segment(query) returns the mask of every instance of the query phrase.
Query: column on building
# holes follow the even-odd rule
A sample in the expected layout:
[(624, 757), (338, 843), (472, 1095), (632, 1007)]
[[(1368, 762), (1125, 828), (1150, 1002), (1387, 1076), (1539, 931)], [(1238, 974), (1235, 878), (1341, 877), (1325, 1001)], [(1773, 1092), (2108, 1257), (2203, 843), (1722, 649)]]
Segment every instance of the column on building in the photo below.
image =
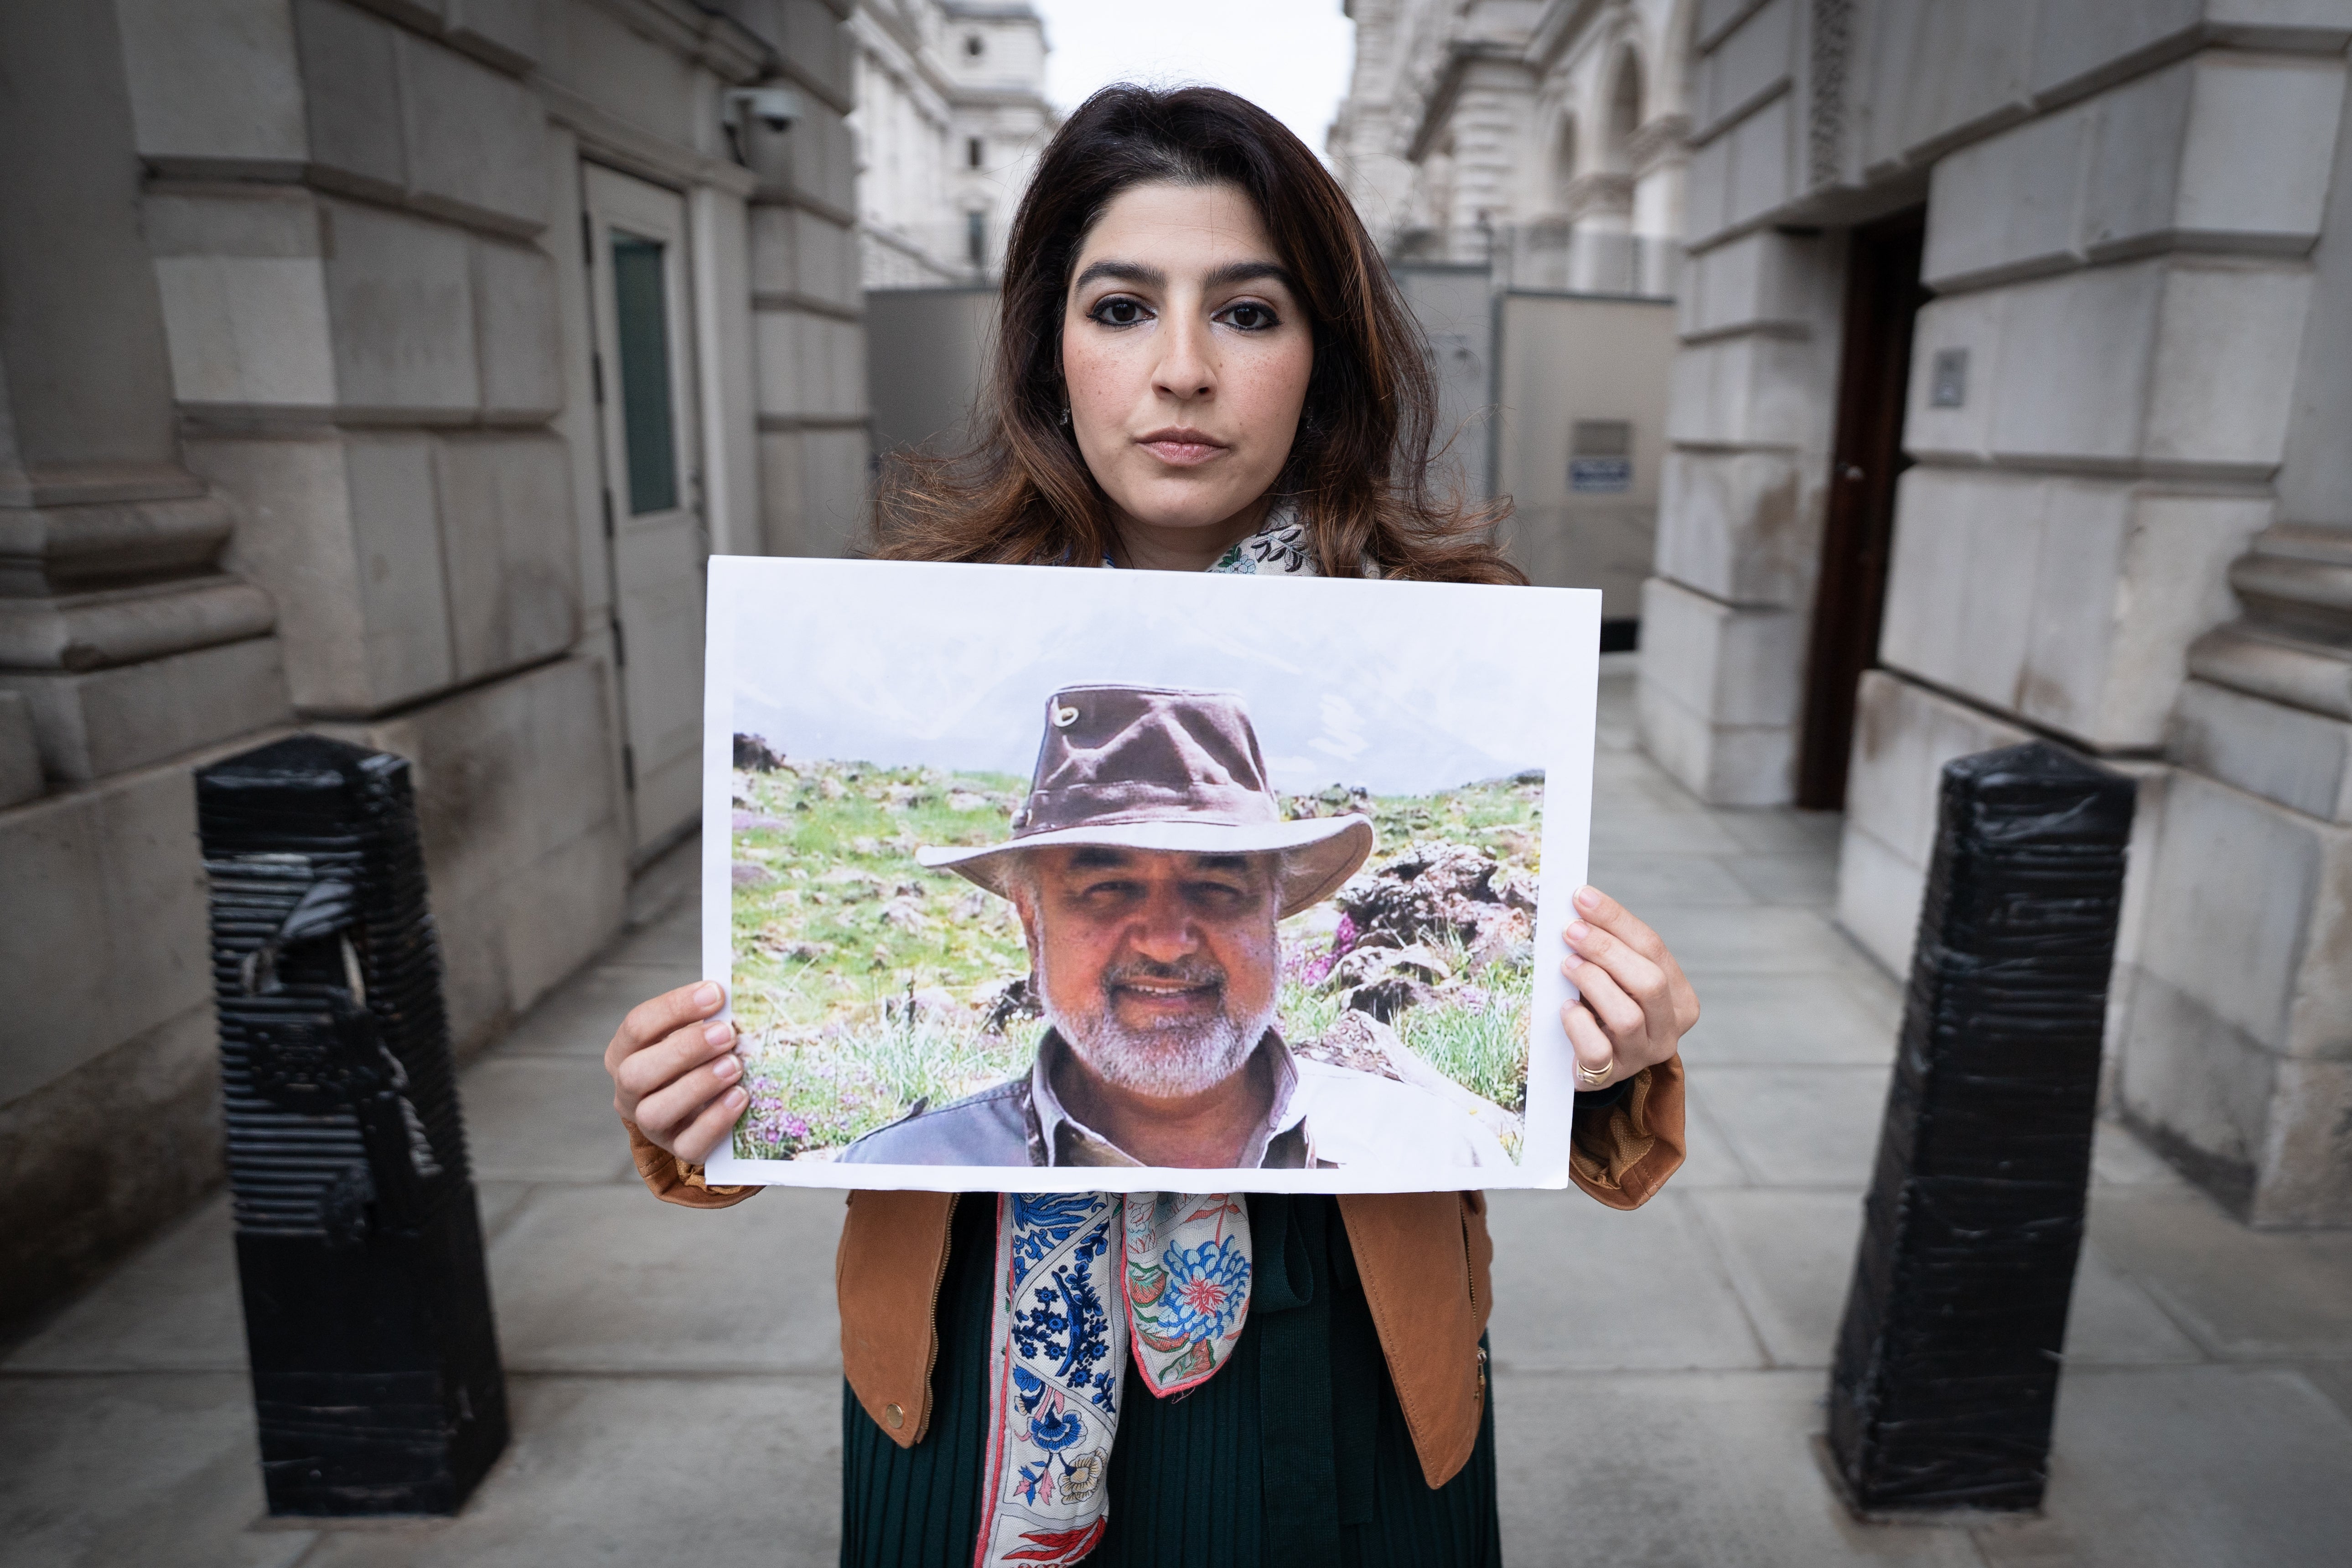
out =
[[(758, 348), (755, 388), (762, 535), (758, 550), (772, 554), (835, 555), (847, 552), (863, 535), (871, 444), (859, 239), (856, 141), (851, 124), (861, 36), (853, 18), (855, 0), (824, 0), (825, 47), (795, 54), (791, 75), (801, 96), (803, 118), (786, 133), (754, 130), (747, 157), (758, 179), (749, 211), (753, 324)], [(819, 10), (818, 0), (797, 0), (803, 9)]]
[[(2352, 1224), (2352, 104), (2336, 110), (2336, 136), (2308, 280), (2292, 389), (2281, 403), (2283, 361), (2265, 361), (2261, 419), (2285, 425), (2273, 519), (2229, 570), (2240, 614), (2189, 647), (2189, 676), (2170, 712), (2167, 754), (2179, 764), (2166, 798), (2163, 839), (2151, 862), (2118, 1092), (2123, 1110), (2262, 1224)], [(2208, 198), (2261, 201), (2294, 256), (2315, 216), (2330, 92), (2342, 92), (2339, 61), (2280, 59), (2247, 86), (2274, 121), (2266, 134), (2224, 148), (2245, 191), (2208, 191)], [(2277, 279), (2291, 290), (2299, 268)]]
[(9, 900), (0, 956), (0, 1331), (22, 1321), (217, 1178), (219, 1127), (203, 884), (189, 769), (282, 726), (291, 717), (271, 598), (221, 561), (239, 517), (233, 504), (183, 460), (162, 298), (140, 236), (139, 173), (121, 38), (110, 5), (0, 7), (0, 58), (9, 62), (0, 113), (0, 882)]
[(1805, 114), (1796, 0), (1770, 0), (1762, 7), (1701, 5), (1695, 30), (1679, 308), (1682, 347), (1675, 361), (1659, 519), (1656, 571), (1644, 588), (1638, 710), (1644, 749), (1695, 794), (1715, 805), (1772, 805), (1790, 799), (1802, 700), (1802, 668), (1826, 498), (1840, 339), (1843, 246), (1818, 224), (1790, 225), (1788, 211), (1839, 174), (1800, 160)]

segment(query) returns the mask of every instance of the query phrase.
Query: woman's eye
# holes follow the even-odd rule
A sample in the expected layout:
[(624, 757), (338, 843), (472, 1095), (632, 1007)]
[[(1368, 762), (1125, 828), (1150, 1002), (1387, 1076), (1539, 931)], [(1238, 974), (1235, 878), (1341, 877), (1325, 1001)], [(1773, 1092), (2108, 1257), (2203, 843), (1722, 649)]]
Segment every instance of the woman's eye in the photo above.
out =
[(1120, 326), (1134, 324), (1143, 319), (1143, 308), (1134, 300), (1115, 297), (1098, 303), (1090, 313), (1094, 320), (1104, 324)]
[(1264, 331), (1277, 324), (1277, 320), (1270, 309), (1260, 304), (1244, 303), (1230, 308), (1225, 315), (1233, 326), (1245, 331)]

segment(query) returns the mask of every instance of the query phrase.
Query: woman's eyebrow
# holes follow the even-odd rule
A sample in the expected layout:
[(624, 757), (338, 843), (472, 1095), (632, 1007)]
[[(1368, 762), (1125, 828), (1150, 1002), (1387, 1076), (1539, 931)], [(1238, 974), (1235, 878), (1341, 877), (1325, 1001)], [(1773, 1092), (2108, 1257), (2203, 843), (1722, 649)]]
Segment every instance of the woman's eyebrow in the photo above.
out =
[(1276, 262), (1258, 260), (1228, 263), (1211, 271), (1204, 279), (1204, 289), (1211, 290), (1241, 283), (1267, 279), (1279, 282), (1296, 292), (1295, 281), (1286, 268)]
[(1106, 259), (1093, 262), (1081, 272), (1072, 285), (1073, 289), (1081, 289), (1097, 279), (1106, 279), (1156, 288), (1164, 288), (1167, 281), (1166, 275), (1159, 269), (1133, 262)]
[[(1080, 272), (1072, 286), (1075, 291), (1097, 279), (1108, 279), (1157, 289), (1166, 289), (1168, 276), (1159, 268), (1130, 261), (1105, 259), (1091, 263)], [(1210, 271), (1203, 279), (1203, 287), (1208, 291), (1263, 279), (1271, 279), (1296, 291), (1296, 284), (1286, 268), (1267, 259), (1229, 262)]]

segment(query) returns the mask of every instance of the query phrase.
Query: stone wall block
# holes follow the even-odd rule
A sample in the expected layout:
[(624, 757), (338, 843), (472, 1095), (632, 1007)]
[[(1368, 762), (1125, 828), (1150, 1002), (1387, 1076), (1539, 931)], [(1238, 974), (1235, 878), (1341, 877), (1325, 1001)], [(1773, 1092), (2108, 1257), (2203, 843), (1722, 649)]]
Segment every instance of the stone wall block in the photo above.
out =
[(492, 420), (541, 422), (553, 418), (563, 408), (564, 351), (557, 311), (558, 291), (553, 261), (545, 252), (528, 246), (474, 237), (469, 242), (478, 363), (480, 376), (479, 404), (485, 416)]
[(1789, 796), (1803, 618), (1785, 610), (1733, 607), (1666, 579), (1653, 577), (1643, 585), (1643, 617), (1644, 631), (1639, 689), (1644, 745), (1683, 783), (1714, 805), (1782, 804)]
[[(1991, 450), (1991, 423), (1996, 403), (1993, 387), (2013, 289), (1997, 289), (1958, 294), (1931, 300), (1918, 314), (1915, 323), (1903, 440), (1906, 451), (1920, 459), (1945, 458), (1973, 462), (1985, 461)], [(1963, 401), (1958, 406), (1937, 406), (1932, 401), (1933, 371), (1938, 356), (1955, 350), (1966, 355), (1968, 384)]]
[(1930, 2), (1898, 8), (1891, 4), (1874, 7), (1876, 37), (1869, 61), (1857, 95), (1885, 110), (1868, 127), (1865, 163), (1874, 167), (1922, 157), (1966, 129), (2021, 111), (2029, 91), (2033, 5), (2013, 4), (1948, 5)]
[(325, 182), (376, 195), (397, 195), (407, 185), (408, 169), (401, 137), (401, 94), (394, 56), (402, 36), (393, 25), (340, 0), (295, 0), (293, 11), (299, 48), (311, 174)]
[[(2086, 146), (2093, 133), (2094, 110), (2080, 109), (2054, 113), (1959, 150), (1937, 162), (1932, 172), (1922, 278), (1934, 287), (1969, 275), (2023, 266), (2064, 264), (2078, 248), (2079, 191)], [(2144, 142), (2122, 175), (2131, 178), (2165, 160), (2150, 157)]]
[(1793, 163), (1794, 111), (1790, 96), (1784, 94), (1743, 120), (1726, 135), (1731, 145), (1731, 162), (1726, 188), (1724, 220), (1728, 226), (1754, 220), (1793, 199), (1800, 193)]
[(139, 153), (169, 165), (239, 165), (292, 173), (309, 158), (303, 76), (290, 8), (284, 0), (215, 0), (200, 7), (181, 0), (118, 0), (117, 10)]
[[(2096, 268), (2009, 289), (1997, 343), (1970, 347), (1969, 397), (1984, 396), (1989, 404), (1988, 435), (1991, 456), (1999, 458), (2135, 460), (2139, 453), (2143, 413), (2149, 398), (2154, 323), (2165, 289), (2162, 263)], [(1923, 310), (1917, 342), (1946, 345), (1937, 302)]]
[(2182, 765), (2302, 813), (2340, 825), (2352, 825), (2352, 726), (2342, 720), (2272, 701), (2194, 678), (2185, 683), (2173, 715), (2166, 752)]
[(1679, 298), (1678, 331), (1685, 337), (1745, 330), (1802, 337), (1835, 323), (1838, 303), (1839, 271), (1824, 250), (1828, 242), (1819, 236), (1790, 235), (1765, 229), (1748, 234), (1686, 259)]
[[(1880, 660), (1996, 707), (2015, 709), (2021, 694), (2030, 643), (2041, 547), (2048, 528), (2049, 487), (2047, 481), (1991, 473), (1914, 468), (1899, 480), (1897, 512), (1879, 647)], [(2104, 607), (2109, 597), (2081, 584)], [(2115, 572), (2110, 564), (2101, 578), (2111, 584)], [(2118, 522), (2104, 531), (2112, 544)]]
[(2156, 328), (2156, 353), (2146, 421), (2144, 454), (2151, 461), (2229, 467), (2265, 478), (2282, 459), (2294, 392), (2291, 375), (2283, 370), (2296, 363), (2309, 311), (2312, 276), (2302, 265), (2237, 264), (2183, 260), (2168, 268)]
[(347, 414), (408, 420), (471, 418), (480, 392), (467, 238), (461, 231), (418, 216), (331, 200), (322, 203), (331, 238), (326, 278), (341, 405)]
[(513, 70), (524, 70), (541, 57), (543, 47), (541, 17), (541, 6), (534, 0), (446, 0), (445, 26), (452, 42), (477, 55)]
[(0, 1093), (0, 1335), (14, 1336), (88, 1284), (222, 1178), (222, 1131), (216, 1028), (209, 999), (18, 1097)]
[(1703, 56), (1699, 63), (1696, 101), (1699, 127), (1704, 132), (1789, 78), (1792, 70), (1796, 10), (1794, 0), (1768, 0)]
[(1785, 451), (1728, 452), (1676, 450), (1664, 455), (1657, 526), (1656, 567), (1659, 574), (1729, 603), (1794, 607), (1808, 601), (1819, 551), (1822, 499), (1802, 484), (1796, 457)]
[(336, 401), (333, 350), (326, 301), (321, 221), (317, 199), (306, 190), (253, 185), (225, 195), (149, 194), (142, 202), (141, 222), (153, 262), (163, 310), (176, 397), (180, 403), (256, 408), (324, 410)]
[[(2352, 1014), (2340, 1005), (2352, 988), (2352, 831), (2332, 826), (2185, 771), (2175, 780), (2164, 838), (2155, 866), (2157, 887), (2143, 962), (2232, 1029), (2272, 1054), (2352, 1058)], [(2214, 910), (2229, 910), (2226, 921), (2210, 918)]]
[(1820, 437), (1824, 416), (1817, 402), (1822, 388), (1818, 348), (1812, 343), (1753, 334), (1685, 345), (1675, 356), (1665, 434), (1671, 443), (1800, 447)]
[(546, 116), (536, 95), (512, 78), (437, 44), (404, 33), (400, 37), (398, 59), (410, 199), (421, 207), (525, 234), (535, 233), (546, 225)]
[(0, 670), (0, 688), (21, 694), (31, 716), (46, 774), (67, 783), (88, 783), (209, 745), (230, 736), (283, 722), (290, 716), (279, 646), (274, 637), (257, 637), (133, 664), (86, 672)]
[(7, 1105), (138, 1035), (209, 1002), (210, 981), (204, 880), (195, 837), (193, 785), (185, 765), (146, 769), (109, 778), (93, 789), (52, 796), (0, 816), (0, 882), (39, 916), (0, 924), (0, 988), (11, 1000), (0, 1025), (0, 1105)]
[(336, 402), (334, 354), (328, 316), (323, 263), (318, 258), (218, 255), (156, 258), (154, 264), (169, 342), (174, 395), (179, 404), (228, 408), (325, 410)]
[(1732, 143), (1728, 136), (1719, 136), (1692, 150), (1686, 174), (1685, 223), (1685, 242), (1696, 248), (1729, 226), (1727, 216), (1731, 173)]
[(344, 468), (350, 488), (351, 547), (356, 558), (372, 708), (391, 705), (441, 688), (458, 677), (453, 662), (447, 574), (438, 526), (432, 440), (422, 434), (353, 434), (345, 439)]
[(1918, 468), (1905, 474), (1879, 656), (1886, 664), (2104, 749), (2158, 745), (2186, 669), (2187, 647), (2232, 612), (2225, 568), (2268, 520), (2269, 504), (2258, 499), (2167, 495), (2117, 481), (2036, 478), (1976, 470)]
[(549, 657), (569, 647), (578, 635), (580, 593), (566, 449), (552, 434), (472, 433), (435, 437), (433, 458), (442, 552), (447, 565), (450, 628), (457, 679), (470, 679)]
[(2298, 1060), (2281, 1061), (2275, 1073), (2270, 1115), (2258, 1162), (2259, 1178), (2246, 1215), (2252, 1226), (2274, 1227), (2339, 1226), (2352, 1224), (2352, 1062)]
[(21, 695), (14, 692), (0, 692), (0, 810), (39, 796), (45, 790), (37, 734), (30, 711)]
[(2193, 66), (2193, 96), (2181, 160), (2176, 227), (2189, 233), (2279, 237), (2284, 248), (2299, 249), (2319, 233), (2347, 80), (2344, 61), (2217, 51), (2200, 56)]

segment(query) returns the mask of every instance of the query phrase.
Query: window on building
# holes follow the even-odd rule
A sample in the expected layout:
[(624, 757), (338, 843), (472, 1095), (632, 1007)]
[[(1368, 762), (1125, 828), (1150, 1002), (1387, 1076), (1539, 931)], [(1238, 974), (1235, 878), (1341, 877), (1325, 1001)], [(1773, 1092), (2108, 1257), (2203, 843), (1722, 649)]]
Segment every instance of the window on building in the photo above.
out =
[(982, 140), (977, 137), (967, 138), (966, 150), (966, 163), (968, 168), (976, 169), (982, 168), (983, 163), (984, 149)]
[(612, 261), (623, 428), (630, 513), (634, 516), (669, 510), (677, 505), (677, 456), (668, 353), (664, 245), (615, 230), (612, 236)]
[(984, 266), (986, 256), (986, 216), (984, 212), (971, 211), (967, 214), (966, 237), (967, 252), (970, 264), (976, 271)]
[(965, 36), (963, 47), (967, 57), (976, 59), (984, 55), (986, 47), (985, 38), (981, 35), (975, 33)]

